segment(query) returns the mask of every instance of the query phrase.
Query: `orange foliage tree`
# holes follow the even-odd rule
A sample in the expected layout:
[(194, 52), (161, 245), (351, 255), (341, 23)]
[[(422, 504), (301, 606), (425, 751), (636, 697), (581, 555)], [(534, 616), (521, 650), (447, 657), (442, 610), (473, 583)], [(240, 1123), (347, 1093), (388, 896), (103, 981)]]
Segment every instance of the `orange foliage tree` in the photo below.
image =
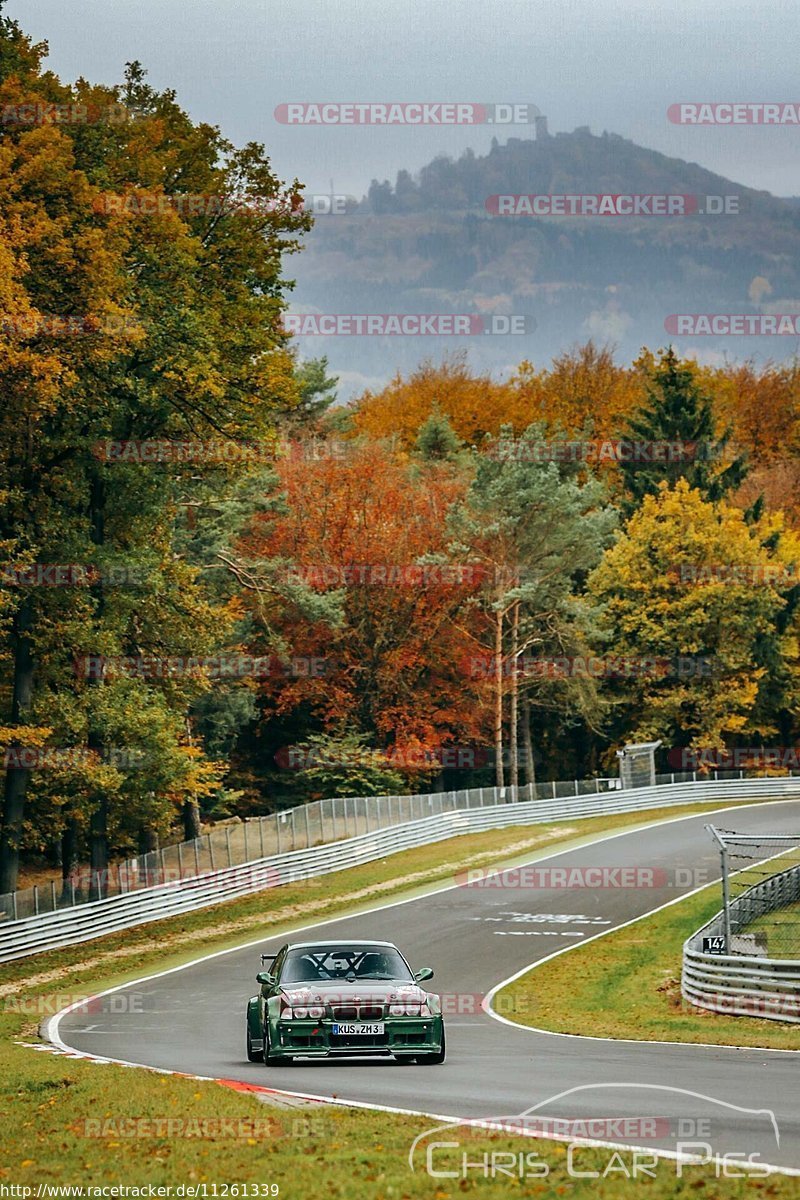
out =
[(483, 744), (486, 715), (479, 688), (466, 677), (463, 665), (474, 645), (469, 630), (469, 599), (476, 589), (468, 568), (445, 562), (447, 512), (469, 486), (462, 467), (443, 462), (404, 461), (384, 442), (355, 441), (346, 457), (279, 462), (278, 469), (286, 502), (281, 511), (258, 514), (240, 549), (251, 563), (283, 562), (285, 571), (320, 592), (340, 592), (342, 624), (301, 619), (288, 605), (270, 625), (269, 638), (281, 637), (294, 656), (323, 663), (326, 670), (266, 680), (261, 690), (264, 717), (299, 714), (307, 730), (356, 730), (393, 756), (398, 768), (447, 746)]

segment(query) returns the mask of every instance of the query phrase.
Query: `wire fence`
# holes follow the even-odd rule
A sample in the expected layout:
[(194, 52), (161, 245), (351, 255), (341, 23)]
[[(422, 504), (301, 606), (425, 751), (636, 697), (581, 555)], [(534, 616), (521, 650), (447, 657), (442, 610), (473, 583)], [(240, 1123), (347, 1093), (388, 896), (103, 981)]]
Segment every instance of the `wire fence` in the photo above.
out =
[(800, 959), (800, 837), (796, 834), (741, 834), (708, 826), (720, 848), (723, 894), (722, 925), (726, 953), (778, 959)]
[[(216, 827), (195, 840), (178, 843), (113, 864), (105, 871), (78, 870), (63, 880), (0, 895), (0, 919), (15, 921), (166, 884), (175, 883), (229, 868), (374, 832), (403, 823), (445, 813), (508, 803), (557, 800), (617, 791), (621, 788), (620, 778), (600, 777), (586, 780), (550, 781), (517, 787), (484, 787), (428, 794), (336, 798), (314, 801), (294, 808)], [(727, 780), (768, 774), (762, 770), (705, 773), (675, 772), (656, 776), (656, 784), (673, 784), (704, 779)]]

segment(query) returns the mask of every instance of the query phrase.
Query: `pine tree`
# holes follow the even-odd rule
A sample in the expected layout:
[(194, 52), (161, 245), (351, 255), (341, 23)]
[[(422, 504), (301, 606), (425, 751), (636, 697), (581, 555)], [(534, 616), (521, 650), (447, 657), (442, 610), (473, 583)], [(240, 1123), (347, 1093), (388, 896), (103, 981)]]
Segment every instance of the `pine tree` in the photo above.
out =
[[(628, 516), (638, 507), (646, 495), (656, 495), (663, 480), (672, 487), (681, 477), (705, 499), (712, 502), (722, 499), (739, 486), (747, 475), (747, 466), (743, 457), (732, 457), (728, 449), (729, 433), (717, 434), (712, 400), (698, 385), (692, 365), (681, 363), (671, 346), (652, 370), (648, 393), (649, 402), (627, 421), (624, 437), (626, 441), (646, 444), (645, 455), (653, 455), (652, 460), (642, 461), (643, 453), (634, 451), (629, 459), (622, 459), (621, 466), (627, 498), (622, 504)], [(663, 449), (664, 457), (660, 461), (654, 456)]]
[(420, 428), (415, 445), (415, 452), (426, 461), (445, 460), (453, 458), (460, 451), (461, 443), (445, 413), (436, 405)]

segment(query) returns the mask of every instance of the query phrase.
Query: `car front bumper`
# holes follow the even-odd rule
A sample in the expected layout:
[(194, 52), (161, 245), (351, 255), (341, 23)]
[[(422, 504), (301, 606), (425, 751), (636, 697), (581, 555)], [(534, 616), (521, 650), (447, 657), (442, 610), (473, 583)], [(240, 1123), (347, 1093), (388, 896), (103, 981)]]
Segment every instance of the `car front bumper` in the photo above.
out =
[(440, 1050), (443, 1036), (443, 1023), (440, 1015), (425, 1018), (388, 1018), (384, 1020), (384, 1033), (377, 1035), (347, 1034), (337, 1035), (333, 1033), (333, 1020), (281, 1019), (270, 1026), (270, 1057), (392, 1056), (397, 1057), (436, 1053)]

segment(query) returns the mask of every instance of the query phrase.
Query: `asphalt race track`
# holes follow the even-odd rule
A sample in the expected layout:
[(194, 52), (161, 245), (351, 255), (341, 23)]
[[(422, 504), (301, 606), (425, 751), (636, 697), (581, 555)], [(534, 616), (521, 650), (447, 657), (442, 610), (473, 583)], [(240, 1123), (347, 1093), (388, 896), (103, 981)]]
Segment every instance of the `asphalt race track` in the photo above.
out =
[[(305, 1062), (275, 1069), (245, 1061), (244, 1014), (247, 997), (255, 993), (260, 951), (275, 953), (286, 935), (219, 955), (122, 990), (137, 993), (136, 1012), (120, 1012), (119, 994), (106, 996), (99, 1011), (67, 1013), (57, 1024), (57, 1035), (69, 1047), (89, 1054), (211, 1077), (234, 1079), (304, 1094), (462, 1117), (511, 1117), (543, 1103), (538, 1118), (661, 1117), (657, 1136), (607, 1139), (675, 1151), (677, 1143), (707, 1142), (717, 1154), (757, 1154), (766, 1162), (800, 1169), (800, 1059), (791, 1052), (609, 1041), (553, 1035), (512, 1027), (479, 1010), (480, 996), (527, 965), (660, 906), (719, 874), (718, 854), (703, 824), (756, 832), (800, 832), (800, 802), (782, 801), (737, 809), (721, 808), (535, 860), (537, 866), (662, 868), (655, 887), (453, 887), (380, 910), (309, 927), (287, 940), (342, 937), (387, 939), (399, 944), (414, 968), (433, 966), (436, 980), (426, 986), (446, 996), (460, 995), (462, 1012), (447, 1019), (448, 1055), (444, 1066), (400, 1065), (390, 1060)], [(692, 1136), (692, 1121), (707, 1121)], [(778, 1139), (769, 1112), (775, 1113)]]

